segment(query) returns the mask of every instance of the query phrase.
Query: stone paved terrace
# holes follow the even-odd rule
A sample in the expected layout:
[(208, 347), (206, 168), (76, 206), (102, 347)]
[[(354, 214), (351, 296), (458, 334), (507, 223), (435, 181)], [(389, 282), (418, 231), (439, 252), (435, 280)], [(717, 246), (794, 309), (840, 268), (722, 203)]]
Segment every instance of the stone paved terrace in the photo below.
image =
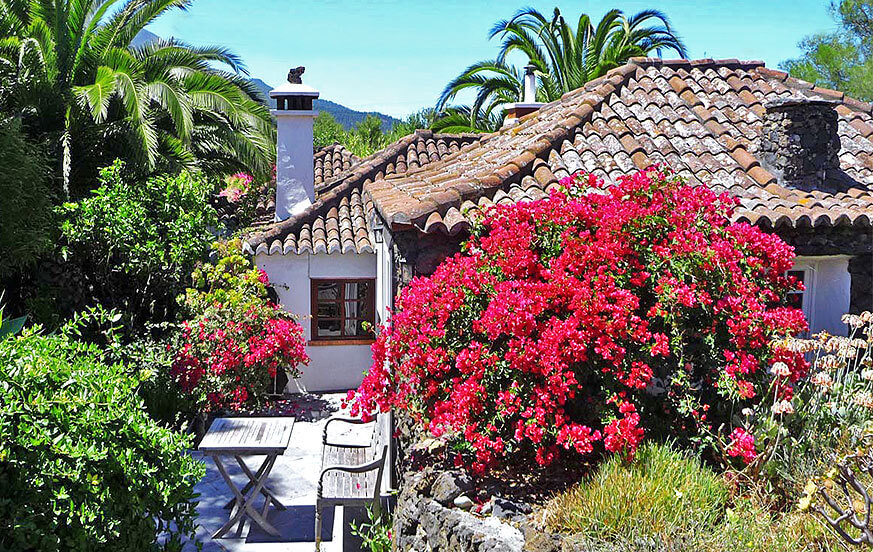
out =
[[(310, 552), (314, 550), (314, 521), (317, 483), (321, 465), (321, 438), (325, 423), (331, 415), (341, 414), (340, 403), (344, 393), (291, 397), (289, 411), (296, 419), (289, 447), (284, 456), (279, 456), (268, 481), (269, 486), (288, 510), (282, 511), (271, 508), (267, 518), (282, 534), (278, 537), (273, 537), (248, 521), (235, 527), (220, 539), (212, 540), (210, 535), (228, 520), (228, 511), (223, 508), (232, 495), (211, 459), (193, 453), (204, 461), (208, 473), (195, 489), (200, 493), (198, 537), (203, 544), (203, 552)], [(322, 552), (361, 551), (361, 542), (349, 532), (349, 522), (354, 519), (366, 520), (365, 512), (340, 507), (324, 509)], [(349, 442), (368, 443), (369, 435), (360, 431), (366, 428), (346, 429)], [(245, 475), (231, 458), (225, 465), (236, 482), (245, 483)], [(254, 469), (260, 464), (261, 458), (246, 458), (248, 465)], [(335, 426), (331, 426), (331, 435), (339, 435), (334, 433)], [(186, 549), (194, 550), (194, 545), (188, 545)]]

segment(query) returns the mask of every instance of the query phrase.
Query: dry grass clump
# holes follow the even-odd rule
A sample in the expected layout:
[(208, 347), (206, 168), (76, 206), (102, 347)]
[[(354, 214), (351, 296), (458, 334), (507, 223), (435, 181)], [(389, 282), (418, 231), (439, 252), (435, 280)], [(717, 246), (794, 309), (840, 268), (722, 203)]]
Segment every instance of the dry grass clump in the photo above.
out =
[(755, 495), (732, 499), (730, 487), (725, 479), (703, 465), (698, 459), (663, 444), (649, 443), (641, 448), (634, 463), (627, 464), (615, 457), (604, 463), (596, 473), (572, 488), (554, 497), (545, 505), (544, 517), (547, 528), (565, 535), (581, 549), (592, 552), (647, 551), (656, 552), (735, 552), (739, 550), (754, 552), (826, 551), (843, 549), (816, 520), (800, 512), (773, 513), (763, 498)]
[(648, 443), (639, 450), (634, 463), (626, 464), (617, 456), (610, 458), (591, 477), (551, 500), (546, 506), (546, 523), (550, 529), (567, 534), (580, 534), (592, 539), (612, 540), (630, 534), (670, 537), (717, 524), (729, 500), (729, 488), (721, 478), (694, 459), (665, 445)]

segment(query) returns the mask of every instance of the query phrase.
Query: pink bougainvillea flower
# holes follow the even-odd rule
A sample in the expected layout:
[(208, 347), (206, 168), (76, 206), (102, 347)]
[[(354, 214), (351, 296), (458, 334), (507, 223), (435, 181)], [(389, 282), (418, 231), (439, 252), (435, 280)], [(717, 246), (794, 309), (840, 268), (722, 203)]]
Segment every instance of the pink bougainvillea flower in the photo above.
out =
[[(547, 465), (563, 454), (590, 454), (600, 449), (632, 459), (649, 426), (672, 427), (687, 434), (729, 424), (729, 412), (757, 405), (772, 382), (770, 367), (781, 362), (789, 371), (778, 379), (779, 400), (791, 401), (792, 385), (809, 371), (802, 354), (769, 347), (772, 340), (806, 330), (802, 311), (787, 306), (786, 295), (799, 284), (785, 275), (793, 263), (794, 250), (779, 238), (748, 224), (730, 222), (737, 200), (702, 186), (690, 186), (662, 167), (653, 167), (606, 184), (590, 174), (569, 176), (545, 199), (488, 208), (461, 253), (445, 260), (431, 276), (416, 278), (401, 291), (395, 312), (372, 347), (374, 363), (358, 389), (346, 398), (354, 413), (366, 417), (393, 409), (407, 412), (433, 435), (464, 442), (453, 460), (477, 472), (487, 471), (510, 457)], [(754, 438), (737, 434), (732, 449), (747, 462), (754, 458)]]

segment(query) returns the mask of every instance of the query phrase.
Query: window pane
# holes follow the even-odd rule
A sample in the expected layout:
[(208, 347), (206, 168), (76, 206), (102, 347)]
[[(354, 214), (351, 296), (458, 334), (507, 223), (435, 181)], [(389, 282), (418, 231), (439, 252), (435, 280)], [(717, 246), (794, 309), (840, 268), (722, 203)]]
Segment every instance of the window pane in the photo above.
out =
[(349, 318), (355, 318), (372, 322), (374, 322), (374, 314), (372, 311), (372, 306), (369, 301), (358, 301), (356, 302), (346, 302), (345, 307), (346, 311), (345, 316)]
[(323, 319), (319, 318), (317, 324), (317, 337), (334, 337), (341, 336), (341, 321), (338, 319)]
[(318, 309), (317, 314), (319, 318), (338, 318), (341, 316), (340, 309), (340, 304), (336, 302), (323, 302), (318, 304)]
[(339, 295), (340, 291), (339, 284), (335, 282), (321, 282), (317, 284), (317, 297), (319, 301), (325, 300), (327, 301), (340, 299)]
[(787, 272), (787, 275), (795, 278), (800, 282), (805, 282), (805, 271), (801, 270), (792, 270)]
[(345, 284), (345, 300), (351, 300), (353, 299), (362, 300), (366, 298), (370, 287), (370, 282), (350, 282)]
[(787, 305), (794, 308), (801, 309), (803, 305), (802, 306), (803, 300), (803, 293), (791, 293), (787, 295), (786, 300)]
[[(365, 321), (352, 319), (347, 319), (343, 321), (344, 336), (349, 337), (355, 337), (368, 338), (373, 336), (372, 331), (364, 329)], [(372, 325), (370, 325), (371, 329)]]

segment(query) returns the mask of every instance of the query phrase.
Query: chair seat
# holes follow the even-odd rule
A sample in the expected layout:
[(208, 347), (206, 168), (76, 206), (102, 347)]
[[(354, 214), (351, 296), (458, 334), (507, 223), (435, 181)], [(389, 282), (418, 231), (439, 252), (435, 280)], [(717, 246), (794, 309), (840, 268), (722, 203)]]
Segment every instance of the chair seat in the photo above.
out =
[(351, 448), (325, 445), (322, 460), (322, 469), (330, 466), (341, 465), (360, 465), (368, 462), (367, 453), (367, 448)]
[(376, 490), (377, 478), (376, 470), (363, 473), (350, 473), (337, 470), (333, 470), (324, 474), (322, 492), (320, 498), (324, 500), (367, 500), (372, 501)]

